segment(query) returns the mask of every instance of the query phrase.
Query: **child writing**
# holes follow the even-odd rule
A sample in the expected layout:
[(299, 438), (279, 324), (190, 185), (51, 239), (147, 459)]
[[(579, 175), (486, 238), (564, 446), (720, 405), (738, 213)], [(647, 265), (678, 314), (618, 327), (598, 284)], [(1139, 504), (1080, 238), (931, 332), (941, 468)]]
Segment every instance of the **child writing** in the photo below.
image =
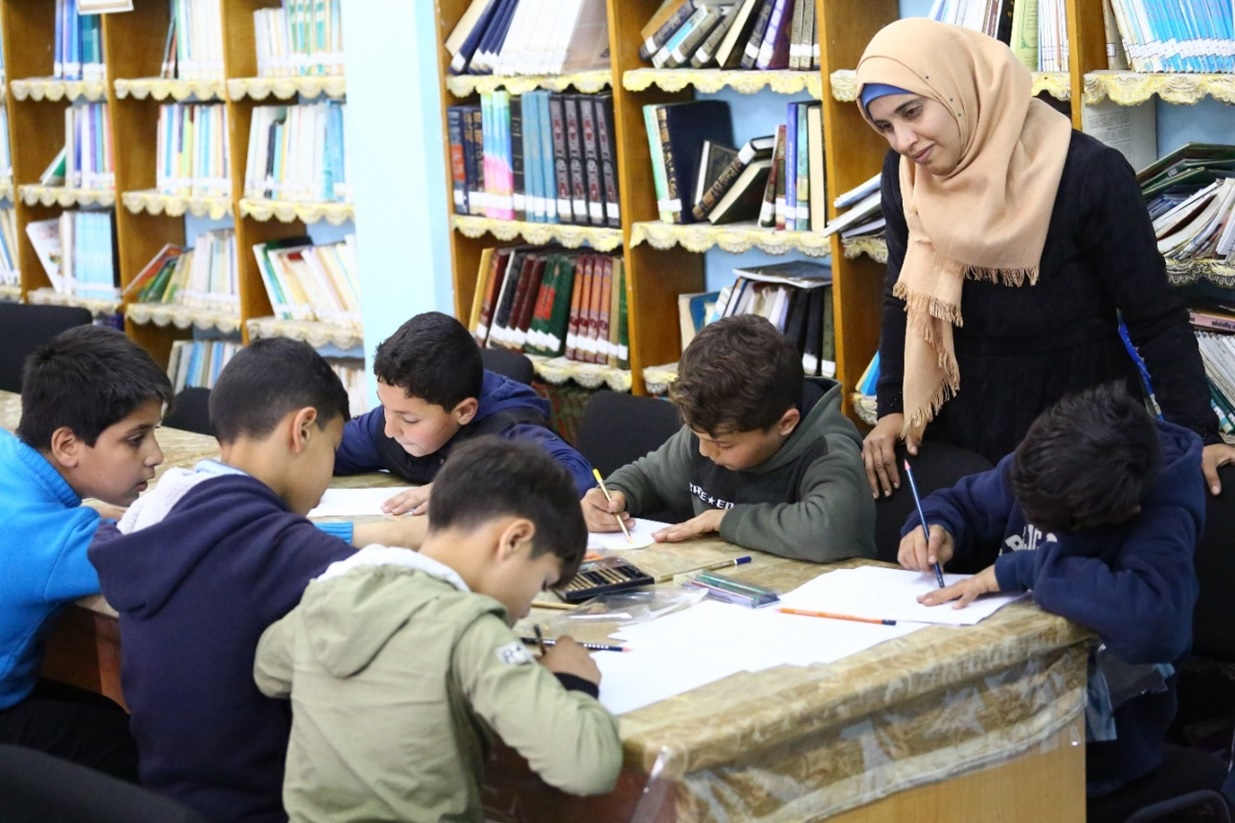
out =
[(669, 396), (686, 422), (682, 429), (656, 451), (614, 472), (606, 481), (612, 502), (598, 489), (589, 490), (581, 502), (590, 531), (617, 531), (616, 513), (624, 518), (663, 509), (694, 518), (657, 532), (656, 540), (678, 541), (713, 532), (731, 543), (788, 557), (821, 562), (856, 556), (874, 556), (874, 505), (866, 487), (858, 429), (840, 412), (841, 386), (827, 378), (803, 377), (801, 358), (792, 345), (767, 319), (754, 315), (727, 317), (705, 327), (684, 351)]
[(571, 477), (546, 452), (531, 444), (488, 437), (457, 447), (439, 474), (429, 506), (429, 531), (419, 552), (401, 552), (373, 545), (330, 567), (308, 586), (301, 604), (261, 635), (255, 666), (256, 681), (264, 694), (291, 698), (294, 716), (283, 797), (292, 821), (355, 821), (483, 820), (480, 795), (483, 765), (494, 732), (520, 752), (547, 783), (573, 794), (600, 794), (613, 788), (623, 758), (615, 719), (595, 700), (600, 674), (586, 650), (568, 638), (562, 638), (536, 663), (510, 626), (526, 615), (537, 592), (573, 577), (585, 553), (586, 533)]
[[(305, 343), (279, 338), (258, 340), (241, 350), (223, 369), (210, 398), (210, 421), (220, 443), (222, 461), (203, 461), (192, 470), (173, 469), (119, 521), (121, 537), (90, 549), (106, 597), (119, 613), (123, 657), (121, 675), (140, 754), (140, 774), (143, 784), (193, 807), (211, 819), (234, 821), (284, 821), (280, 797), (290, 718), (286, 704), (263, 697), (252, 682), (252, 660), (260, 633), (297, 604), (309, 580), (354, 552), (347, 541), (314, 526), (304, 515), (317, 503), (332, 477), (333, 457), (349, 412), (346, 391), (326, 362)], [(411, 546), (420, 543), (422, 519), (355, 524), (352, 541)]]
[(984, 593), (1032, 591), (1036, 604), (1095, 631), (1102, 639), (1089, 692), (1107, 697), (1091, 706), (1086, 759), (1087, 790), (1091, 796), (1104, 794), (1155, 769), (1161, 760), (1164, 735), (1176, 709), (1174, 669), (1191, 644), (1191, 615), (1198, 591), (1191, 557), (1204, 525), (1205, 495), (1200, 437), (1179, 425), (1152, 419), (1140, 402), (1115, 385), (1105, 384), (1064, 398), (1035, 419), (1021, 444), (992, 470), (966, 478), (951, 489), (937, 491), (923, 500), (923, 511), (930, 528), (929, 547), (915, 512), (906, 524), (898, 558), (904, 567), (927, 571), (931, 562), (992, 563), (972, 578), (921, 597), (932, 606), (956, 599), (960, 608)]
[(115, 536), (114, 528), (102, 528), (98, 511), (81, 505), (84, 496), (116, 506), (129, 506), (146, 487), (164, 457), (153, 434), (172, 392), (168, 378), (145, 352), (116, 330), (84, 325), (64, 332), (32, 354), (25, 364), (21, 392), (22, 414), (17, 437), (0, 429), (0, 518), (6, 525), (9, 549), (0, 583), (0, 742), (40, 749), (128, 780), (137, 779), (137, 755), (124, 710), (104, 697), (38, 678), (44, 643), (61, 608), (76, 599), (99, 592), (99, 579), (86, 554), (91, 542)]
[(374, 361), (380, 407), (350, 422), (345, 428), (343, 441), (336, 458), (335, 473), (342, 475), (384, 470), (420, 486), (392, 497), (383, 505), (388, 514), (423, 513), (434, 477), (452, 448), (469, 439), (486, 434), (536, 442), (570, 472), (579, 494), (594, 486), (590, 463), (549, 428), (549, 404), (527, 386), (484, 369), (479, 348), (466, 328), (453, 318), (437, 311), (414, 316), (378, 346)]

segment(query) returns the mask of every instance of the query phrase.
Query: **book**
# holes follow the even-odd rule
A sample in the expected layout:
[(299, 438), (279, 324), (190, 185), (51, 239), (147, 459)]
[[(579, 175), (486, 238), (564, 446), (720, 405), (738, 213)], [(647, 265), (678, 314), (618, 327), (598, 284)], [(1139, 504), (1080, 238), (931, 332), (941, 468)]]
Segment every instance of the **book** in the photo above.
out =
[(740, 68), (745, 69), (753, 69), (755, 65), (775, 7), (784, 0), (764, 0), (740, 57)]
[(774, 139), (773, 162), (765, 187), (758, 217), (758, 225), (766, 228), (776, 226), (776, 204), (778, 197), (778, 184), (783, 180), (784, 148), (786, 129), (785, 125), (779, 125)]
[[(734, 151), (729, 162), (712, 181), (705, 192), (697, 200), (693, 212), (697, 220), (707, 218), (712, 210), (734, 185), (748, 165), (758, 160), (771, 160), (775, 145), (775, 135), (769, 135), (752, 138), (739, 151)], [(759, 195), (763, 193), (761, 188)]]
[(61, 234), (60, 222), (57, 218), (27, 222), (26, 234), (54, 290), (58, 293), (69, 293), (61, 276)]
[(739, 66), (747, 43), (758, 20), (762, 6), (774, 0), (743, 0), (731, 14), (732, 21), (729, 25), (728, 30), (716, 48), (715, 59), (721, 69), (731, 69)]
[(754, 66), (761, 70), (774, 70), (786, 68), (788, 64), (792, 15), (796, 0), (776, 0)]
[(773, 163), (770, 157), (754, 160), (747, 164), (726, 192), (706, 214), (707, 220), (714, 225), (725, 224), (740, 221), (755, 220), (759, 215), (762, 199)]
[(665, 104), (656, 107), (662, 142), (661, 148), (665, 163), (669, 211), (673, 222), (690, 223), (696, 220), (691, 210), (683, 208), (682, 197), (694, 192), (699, 168), (699, 161), (704, 141), (709, 140), (732, 146), (733, 134), (729, 105), (720, 99)]
[(709, 312), (715, 305), (719, 297), (719, 291), (688, 293), (678, 295), (678, 311), (681, 349), (684, 350), (691, 341), (696, 333), (705, 325)]
[(739, 3), (731, 9), (722, 18), (702, 42), (691, 57), (690, 62), (691, 67), (698, 69), (712, 66), (716, 63), (716, 56), (719, 45), (737, 18), (737, 9), (742, 5)]
[[(700, 154), (700, 163), (692, 205), (697, 209), (707, 191), (714, 185), (731, 163), (740, 154), (738, 149), (717, 143), (710, 140), (705, 140)], [(696, 219), (701, 219), (706, 215), (695, 212)]]

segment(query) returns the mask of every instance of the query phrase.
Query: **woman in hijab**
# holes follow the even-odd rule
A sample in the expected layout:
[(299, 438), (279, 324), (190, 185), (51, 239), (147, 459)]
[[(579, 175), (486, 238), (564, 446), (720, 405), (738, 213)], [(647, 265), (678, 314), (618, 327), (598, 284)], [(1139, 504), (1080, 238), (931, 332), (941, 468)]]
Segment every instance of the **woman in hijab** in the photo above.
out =
[(1221, 443), (1198, 349), (1181, 302), (1169, 284), (1133, 170), (1119, 152), (1071, 128), (1069, 119), (1031, 95), (1031, 75), (1006, 45), (979, 32), (920, 18), (906, 18), (886, 26), (871, 40), (856, 70), (861, 114), (892, 146), (882, 169), (882, 206), (887, 223), (888, 283), (883, 312), (877, 424), (864, 441), (864, 460), (875, 497), (900, 485), (893, 448), (901, 438), (915, 455), (924, 436), (976, 450), (993, 463), (1014, 449), (1035, 417), (1063, 395), (1115, 379), (1125, 381), (1131, 391), (1140, 393), (1138, 372), (1117, 331), (1120, 314), (1147, 368), (1165, 418), (1195, 431), (1205, 442), (1203, 471), (1212, 494), (1221, 492), (1216, 467), (1235, 460), (1235, 448)]

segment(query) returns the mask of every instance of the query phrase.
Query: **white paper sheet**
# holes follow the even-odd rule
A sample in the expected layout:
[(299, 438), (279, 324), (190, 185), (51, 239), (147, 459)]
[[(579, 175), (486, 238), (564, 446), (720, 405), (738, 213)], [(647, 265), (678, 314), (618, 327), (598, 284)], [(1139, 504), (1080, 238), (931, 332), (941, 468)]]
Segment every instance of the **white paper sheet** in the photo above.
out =
[(403, 487), (386, 487), (355, 489), (327, 489), (318, 505), (308, 513), (308, 517), (342, 516), (346, 517), (384, 515), (381, 506), (385, 501), (398, 494), (415, 487), (405, 486)]
[(594, 532), (589, 532), (588, 543), (588, 549), (633, 549), (644, 548), (654, 543), (653, 533), (670, 525), (663, 522), (637, 518), (633, 518), (631, 523), (628, 527), (631, 538), (629, 542), (621, 531), (600, 533)]

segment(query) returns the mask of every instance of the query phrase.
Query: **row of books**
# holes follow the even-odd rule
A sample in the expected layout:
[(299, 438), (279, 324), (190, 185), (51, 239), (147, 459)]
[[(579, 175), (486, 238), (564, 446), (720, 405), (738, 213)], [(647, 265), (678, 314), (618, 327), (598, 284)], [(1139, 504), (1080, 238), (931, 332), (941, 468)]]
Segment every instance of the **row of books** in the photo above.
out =
[(320, 103), (283, 106), (258, 106), (253, 111), (249, 139), (244, 189), (244, 197), (303, 202), (348, 202), (350, 198), (344, 142), (346, 105), (335, 100)]
[(481, 96), (481, 104), (447, 107), (447, 125), (450, 148), (452, 191), (455, 213), (538, 222), (620, 227), (612, 94), (562, 94), (539, 90), (516, 96), (500, 90)]
[(624, 265), (622, 256), (525, 246), (484, 250), (469, 325), (479, 345), (504, 348), (552, 357), (564, 355), (574, 361), (629, 368), (628, 327)]
[(221, 5), (217, 0), (169, 0), (170, 15), (160, 75), (165, 78), (200, 80), (220, 79), (224, 77), (222, 16)]
[(156, 159), (156, 188), (160, 193), (172, 195), (223, 196), (230, 194), (230, 176), (228, 152), (228, 126), (226, 105), (221, 104), (173, 103), (160, 105), (157, 128)]
[(1235, 145), (1188, 143), (1137, 174), (1153, 224), (1159, 252), (1168, 260), (1183, 263), (1194, 261), (1235, 262), (1235, 220), (1231, 219), (1235, 206)]
[(101, 16), (97, 15), (83, 15), (79, 13), (78, 0), (55, 0), (55, 25), (53, 63), (53, 74), (56, 79), (73, 80), (102, 81), (105, 75), (104, 57), (102, 46)]
[(857, 237), (882, 235), (886, 226), (881, 206), (881, 171), (857, 186), (838, 195), (834, 201), (834, 206), (839, 210), (845, 210), (824, 226), (823, 234), (840, 233), (843, 240)]
[(473, 0), (444, 43), (451, 57), (450, 70), (453, 74), (554, 75), (609, 68), (610, 62), (606, 0)]
[(1228, 73), (1235, 71), (1235, 24), (1231, 4), (1206, 0), (1174, 0), (1170, 3), (1159, 0), (1109, 0), (1123, 50), (1133, 71), (1143, 72)]
[(1033, 71), (1052, 72), (1064, 72), (1069, 70), (1066, 6), (1063, 0), (952, 0), (935, 0), (928, 14), (929, 18), (981, 31), (1009, 45), (1020, 61)]
[(820, 67), (815, 3), (810, 0), (734, 0), (730, 3), (711, 0), (665, 0), (641, 30), (640, 57), (658, 68), (705, 68), (779, 70), (810, 70)]
[(11, 286), (19, 286), (21, 281), (20, 272), (17, 266), (17, 234), (15, 209), (11, 206), (5, 208), (0, 208), (0, 285)]
[(361, 329), (358, 269), (355, 250), (355, 235), (348, 234), (344, 241), (317, 246), (306, 236), (287, 238), (256, 245), (252, 248), (274, 316), (284, 319), (319, 321), (356, 330)]
[(117, 299), (113, 213), (109, 211), (78, 211), (66, 210), (57, 218), (29, 222), (26, 226), (26, 233), (56, 293), (94, 299)]
[(199, 233), (193, 246), (188, 248), (174, 244), (166, 244), (125, 288), (121, 297), (132, 297), (134, 302), (179, 305), (239, 312), (238, 271), (235, 232), (231, 229), (219, 229)]
[(339, 75), (344, 73), (341, 0), (282, 0), (282, 8), (253, 11), (258, 71), (259, 76), (272, 77), (307, 75)]
[(114, 188), (114, 157), (111, 124), (108, 114), (108, 104), (102, 102), (92, 103), (73, 104), (65, 109), (65, 186), (95, 190), (110, 190)]

